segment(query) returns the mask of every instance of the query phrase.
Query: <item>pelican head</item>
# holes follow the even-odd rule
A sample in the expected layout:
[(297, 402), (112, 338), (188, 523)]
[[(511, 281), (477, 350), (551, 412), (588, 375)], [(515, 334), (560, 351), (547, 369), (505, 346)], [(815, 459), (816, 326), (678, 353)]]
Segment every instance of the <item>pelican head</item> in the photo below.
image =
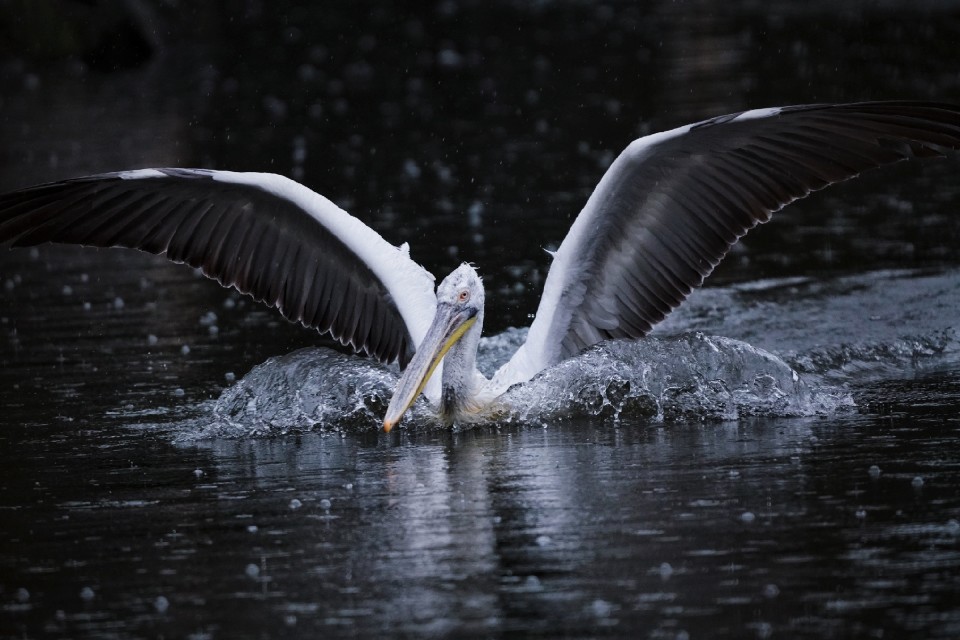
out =
[(484, 290), (481, 278), (473, 267), (464, 263), (448, 275), (437, 288), (437, 304), (434, 318), (423, 340), (402, 376), (391, 400), (384, 419), (384, 431), (390, 431), (423, 390), (439, 363), (443, 360), (440, 414), (445, 423), (452, 424), (461, 413), (471, 410), (478, 373), (475, 366), (476, 353), (482, 328), (484, 301)]

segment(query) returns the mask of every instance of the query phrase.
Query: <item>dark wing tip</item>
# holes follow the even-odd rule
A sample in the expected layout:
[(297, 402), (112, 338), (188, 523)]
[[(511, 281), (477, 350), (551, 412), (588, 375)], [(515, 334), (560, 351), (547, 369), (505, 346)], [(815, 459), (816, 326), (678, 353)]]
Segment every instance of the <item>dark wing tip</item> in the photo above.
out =
[(801, 105), (720, 116), (694, 124), (672, 136), (660, 136), (644, 146), (644, 139), (637, 141), (643, 153), (625, 154), (615, 164), (617, 175), (603, 177), (595, 209), (580, 215), (593, 215), (598, 232), (582, 246), (585, 261), (596, 266), (585, 277), (585, 296), (576, 303), (560, 342), (565, 357), (604, 338), (642, 337), (704, 281), (738, 239), (784, 206), (819, 189), (851, 178), (864, 171), (909, 158), (941, 155), (960, 149), (960, 106), (936, 102), (890, 101), (843, 104)]
[(288, 319), (330, 334), (339, 341), (383, 361), (408, 360), (413, 349), (411, 336), (383, 282), (336, 234), (296, 203), (259, 187), (253, 178), (245, 182), (217, 180), (214, 170), (163, 168), (108, 173), (34, 186), (0, 195), (0, 244), (14, 247), (59, 243), (139, 249), (199, 268), (206, 275), (276, 308)]

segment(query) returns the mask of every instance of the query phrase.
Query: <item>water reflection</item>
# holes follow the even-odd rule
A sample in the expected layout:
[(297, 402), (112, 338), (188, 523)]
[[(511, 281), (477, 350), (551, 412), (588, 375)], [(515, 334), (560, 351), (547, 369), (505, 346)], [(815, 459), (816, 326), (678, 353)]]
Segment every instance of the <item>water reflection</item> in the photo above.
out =
[[(25, 552), (3, 556), (12, 603), (21, 588), (30, 596), (4, 613), (18, 627), (102, 634), (122, 619), (126, 630), (179, 635), (203, 630), (246, 637), (286, 627), (292, 633), (463, 635), (515, 631), (584, 634), (645, 629), (654, 637), (771, 633), (815, 637), (852, 628), (873, 631), (923, 629), (933, 637), (948, 637), (956, 630), (949, 576), (960, 567), (956, 465), (950, 444), (958, 429), (951, 407), (960, 396), (957, 376), (938, 376), (939, 383), (918, 379), (916, 395), (885, 409), (886, 416), (660, 426), (636, 423), (585, 422), (471, 432), (339, 437), (314, 434), (273, 440), (212, 441), (173, 448), (144, 424), (137, 433), (112, 427), (64, 432), (42, 426), (35, 436), (7, 430), (5, 451), (16, 441), (20, 456), (6, 465), (3, 548)], [(917, 599), (938, 613), (935, 620), (914, 617)], [(866, 390), (866, 398), (890, 398), (888, 382)], [(940, 409), (917, 413), (917, 401)]]
[[(267, 557), (273, 598), (305, 593), (313, 608), (299, 611), (298, 626), (335, 624), (358, 630), (377, 628), (420, 634), (507, 629), (523, 620), (524, 627), (589, 633), (598, 625), (708, 633), (723, 619), (722, 635), (737, 636), (758, 625), (797, 635), (823, 633), (847, 621), (878, 630), (898, 623), (896, 611), (877, 618), (884, 608), (909, 604), (913, 586), (932, 604), (950, 595), (939, 580), (928, 589), (914, 582), (924, 575), (956, 569), (956, 504), (942, 510), (943, 490), (958, 478), (924, 464), (924, 457), (941, 446), (930, 434), (939, 424), (914, 428), (907, 439), (901, 428), (854, 419), (822, 429), (815, 420), (664, 429), (628, 424), (618, 428), (554, 425), (547, 429), (483, 432), (363, 443), (335, 437), (307, 436), (297, 443), (211, 443), (221, 501), (238, 498), (232, 483), (248, 481), (239, 509), (252, 512), (246, 523), (255, 527), (246, 557)], [(864, 460), (863, 449), (879, 464), (880, 476), (848, 459)], [(891, 437), (898, 441), (895, 455), (886, 454)], [(292, 498), (303, 506), (289, 509)]]

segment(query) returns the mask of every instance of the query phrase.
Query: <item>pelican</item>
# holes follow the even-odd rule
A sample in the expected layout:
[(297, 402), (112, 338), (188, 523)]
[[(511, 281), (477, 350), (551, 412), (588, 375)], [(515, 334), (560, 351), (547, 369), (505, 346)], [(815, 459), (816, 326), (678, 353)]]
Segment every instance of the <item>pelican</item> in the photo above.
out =
[(55, 243), (138, 249), (198, 268), (203, 274), (279, 310), (289, 320), (330, 335), (344, 345), (386, 363), (398, 361), (403, 371), (382, 423), (389, 432), (422, 393), (447, 425), (484, 419), (507, 389), (605, 339), (641, 338), (704, 281), (738, 238), (791, 202), (868, 169), (915, 157), (940, 156), (960, 148), (960, 106), (907, 101), (792, 106), (754, 110), (718, 117), (636, 139), (611, 163), (553, 257), (539, 305), (525, 342), (489, 380), (476, 369), (476, 354), (483, 323), (485, 296), (481, 279), (472, 265), (462, 263), (434, 289), (434, 277), (409, 256), (408, 246), (397, 247), (319, 194), (281, 175), (178, 168), (141, 169), (89, 176), (36, 186), (0, 195), (0, 245), (18, 247)]

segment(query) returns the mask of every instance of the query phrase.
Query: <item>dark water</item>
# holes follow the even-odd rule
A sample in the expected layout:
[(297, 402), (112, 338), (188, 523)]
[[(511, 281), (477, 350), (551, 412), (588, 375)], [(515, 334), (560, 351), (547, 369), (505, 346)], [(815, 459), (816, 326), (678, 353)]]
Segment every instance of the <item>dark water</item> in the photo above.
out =
[[(793, 205), (740, 244), (699, 295), (664, 326), (660, 337), (695, 330), (744, 340), (846, 389), (858, 407), (817, 417), (717, 421), (579, 416), (466, 431), (306, 433), (267, 438), (192, 440), (184, 435), (230, 382), (267, 358), (319, 343), (315, 335), (164, 261), (126, 253), (58, 248), (0, 253), (0, 637), (256, 637), (399, 636), (729, 638), (950, 638), (960, 636), (960, 452), (960, 350), (954, 329), (960, 304), (960, 182), (955, 159), (896, 166)], [(296, 177), (362, 218), (440, 275), (465, 259), (477, 263), (488, 287), (487, 333), (529, 322), (548, 262), (541, 248), (555, 246), (612, 157), (640, 134), (743, 108), (820, 101), (900, 97), (960, 102), (960, 11), (948, 2), (817, 4), (747, 3), (737, 8), (711, 3), (438, 3), (423, 13), (387, 2), (302, 9), (283, 3), (50, 3), (0, 2), (0, 188), (108, 170), (168, 165), (275, 171)]]

